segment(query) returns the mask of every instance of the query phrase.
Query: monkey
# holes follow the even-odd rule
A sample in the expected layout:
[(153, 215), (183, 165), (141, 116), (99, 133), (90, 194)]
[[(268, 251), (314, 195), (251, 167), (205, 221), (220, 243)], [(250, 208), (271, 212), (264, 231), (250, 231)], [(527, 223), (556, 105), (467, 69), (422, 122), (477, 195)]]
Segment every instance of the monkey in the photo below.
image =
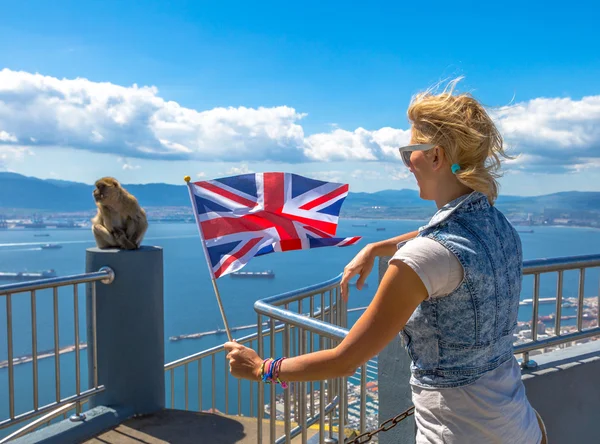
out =
[(95, 188), (92, 193), (97, 207), (97, 214), (91, 219), (93, 235), (99, 248), (118, 248), (128, 250), (138, 249), (144, 236), (148, 226), (146, 214), (134, 196), (124, 189), (116, 179), (111, 177), (104, 177), (95, 181)]

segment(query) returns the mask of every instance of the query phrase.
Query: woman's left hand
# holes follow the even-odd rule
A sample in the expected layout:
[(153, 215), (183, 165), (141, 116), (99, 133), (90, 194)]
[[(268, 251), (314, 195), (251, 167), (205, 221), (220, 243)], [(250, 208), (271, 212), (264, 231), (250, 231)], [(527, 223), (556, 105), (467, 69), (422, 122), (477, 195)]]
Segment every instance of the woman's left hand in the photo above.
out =
[(260, 380), (260, 371), (263, 361), (253, 349), (244, 346), (234, 341), (224, 343), (224, 348), (229, 352), (226, 357), (230, 362), (229, 364), (231, 373), (234, 377), (239, 378), (255, 380)]

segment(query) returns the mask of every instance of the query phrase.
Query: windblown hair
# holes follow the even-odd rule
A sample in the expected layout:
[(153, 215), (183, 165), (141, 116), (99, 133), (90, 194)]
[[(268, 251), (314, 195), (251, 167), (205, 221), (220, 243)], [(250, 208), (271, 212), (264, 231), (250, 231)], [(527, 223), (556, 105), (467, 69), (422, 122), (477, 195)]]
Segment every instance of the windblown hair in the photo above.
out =
[(466, 186), (487, 196), (490, 203), (494, 203), (498, 195), (499, 185), (497, 180), (501, 175), (501, 158), (512, 158), (504, 152), (503, 139), (494, 123), (482, 105), (468, 93), (453, 94), (456, 85), (462, 78), (460, 77), (449, 82), (441, 93), (435, 95), (431, 89), (414, 96), (407, 111), (408, 117), (412, 124), (412, 143), (430, 143), (443, 148), (450, 165), (457, 164), (461, 167), (456, 174), (457, 179)]

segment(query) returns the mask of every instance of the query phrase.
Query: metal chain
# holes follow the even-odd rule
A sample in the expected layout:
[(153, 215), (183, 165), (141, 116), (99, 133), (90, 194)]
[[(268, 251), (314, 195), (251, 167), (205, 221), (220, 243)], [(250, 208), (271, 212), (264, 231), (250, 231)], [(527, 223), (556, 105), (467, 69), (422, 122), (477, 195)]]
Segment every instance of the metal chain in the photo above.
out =
[(366, 432), (353, 438), (349, 441), (345, 441), (345, 444), (363, 444), (371, 441), (372, 437), (380, 432), (384, 432), (389, 430), (408, 417), (414, 414), (414, 406), (411, 406), (410, 408), (403, 412), (383, 422), (378, 429), (368, 432)]

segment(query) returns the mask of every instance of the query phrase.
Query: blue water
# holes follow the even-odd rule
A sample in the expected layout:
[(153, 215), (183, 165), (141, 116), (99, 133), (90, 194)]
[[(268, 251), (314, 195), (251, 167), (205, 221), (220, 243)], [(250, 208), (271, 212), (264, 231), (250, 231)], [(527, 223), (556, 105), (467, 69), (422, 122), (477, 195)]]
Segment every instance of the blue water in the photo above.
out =
[[(226, 335), (215, 335), (193, 340), (169, 341), (169, 336), (221, 328), (222, 324), (196, 228), (194, 224), (151, 224), (144, 244), (161, 246), (164, 250), (165, 314), (165, 360), (169, 362), (224, 342)], [(417, 229), (424, 221), (384, 220), (340, 220), (338, 232), (340, 236), (360, 235), (364, 237), (357, 245), (343, 248), (329, 248), (273, 254), (254, 259), (244, 270), (272, 269), (276, 275), (275, 279), (237, 280), (227, 276), (217, 280), (230, 325), (234, 326), (257, 323), (253, 305), (257, 299), (317, 283), (336, 276), (364, 245)], [(0, 271), (38, 271), (54, 268), (59, 276), (85, 272), (85, 249), (94, 245), (91, 230), (45, 230), (51, 237), (34, 237), (36, 230), (0, 231)], [(521, 233), (525, 259), (600, 253), (600, 230), (580, 228), (535, 227), (535, 233)], [(29, 294), (15, 294), (12, 299), (14, 357), (31, 353), (31, 315)], [(37, 292), (38, 352), (54, 348), (52, 296), (51, 289)], [(59, 290), (59, 342), (61, 347), (74, 344), (73, 297), (72, 287)], [(32, 409), (32, 364), (15, 365), (16, 413)], [(53, 358), (39, 360), (40, 405), (53, 401), (55, 395)], [(61, 395), (66, 396), (75, 393), (75, 359), (73, 353), (62, 354), (60, 361)], [(352, 288), (349, 307), (366, 306), (378, 288), (376, 267), (367, 280), (368, 287), (361, 291)], [(8, 417), (8, 370), (0, 368), (0, 419)], [(7, 360), (6, 307), (3, 297), (0, 304), (0, 360)], [(578, 272), (564, 273), (564, 297), (573, 297), (577, 295)], [(596, 268), (586, 274), (585, 297), (598, 295), (599, 274)], [(553, 297), (556, 290), (556, 276), (550, 275), (541, 278), (541, 297)], [(85, 341), (85, 285), (79, 287), (80, 329), (81, 341)], [(86, 351), (82, 350), (82, 387), (87, 389)], [(532, 297), (532, 278), (525, 278), (522, 298)], [(41, 250), (39, 245), (44, 243), (60, 243), (64, 248), (55, 250)], [(520, 320), (531, 319), (531, 308), (523, 305), (520, 312)], [(540, 315), (553, 313), (553, 305), (540, 306)], [(181, 406), (184, 397), (177, 392), (177, 405)], [(254, 330), (243, 330), (237, 336), (249, 335)], [(348, 321), (353, 323), (359, 314), (351, 314)], [(366, 223), (367, 227), (352, 227), (358, 223)], [(208, 408), (210, 399), (205, 399), (203, 407)], [(387, 231), (376, 231), (375, 227), (385, 227)], [(184, 390), (178, 382), (176, 392)], [(563, 314), (575, 313), (565, 308)]]

